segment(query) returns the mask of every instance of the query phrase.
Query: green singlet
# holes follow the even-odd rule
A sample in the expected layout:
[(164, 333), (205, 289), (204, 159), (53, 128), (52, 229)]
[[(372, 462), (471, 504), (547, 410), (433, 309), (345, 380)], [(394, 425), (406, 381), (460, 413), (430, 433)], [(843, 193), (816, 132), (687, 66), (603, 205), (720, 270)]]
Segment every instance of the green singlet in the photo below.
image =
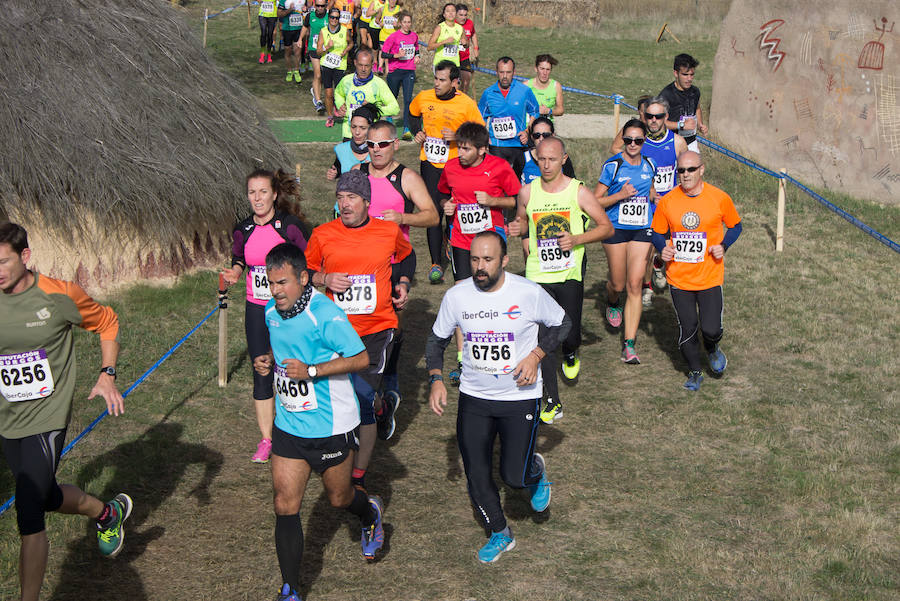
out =
[(530, 197), (526, 209), (529, 231), (529, 255), (526, 262), (526, 278), (539, 283), (557, 283), (569, 280), (582, 281), (582, 263), (584, 259), (584, 245), (577, 245), (570, 251), (561, 251), (556, 240), (559, 234), (566, 232), (576, 235), (583, 233), (587, 217), (579, 207), (577, 197), (582, 182), (573, 178), (562, 192), (548, 193), (541, 188), (542, 179), (538, 178), (530, 183)]
[[(540, 105), (548, 108), (552, 110), (556, 105), (557, 99), (556, 85), (557, 81), (553, 79), (549, 79), (547, 87), (542, 90), (536, 87), (536, 78), (531, 78), (524, 83), (532, 89)], [(552, 115), (545, 115), (548, 117), (552, 119)]]
[(435, 50), (433, 64), (435, 65), (444, 60), (449, 60), (458, 66), (460, 65), (459, 54), (460, 44), (458, 43), (463, 35), (463, 29), (461, 25), (455, 22), (449, 27), (445, 21), (439, 24), (440, 30), (437, 39), (440, 40), (450, 37), (458, 41), (456, 43), (443, 45)]

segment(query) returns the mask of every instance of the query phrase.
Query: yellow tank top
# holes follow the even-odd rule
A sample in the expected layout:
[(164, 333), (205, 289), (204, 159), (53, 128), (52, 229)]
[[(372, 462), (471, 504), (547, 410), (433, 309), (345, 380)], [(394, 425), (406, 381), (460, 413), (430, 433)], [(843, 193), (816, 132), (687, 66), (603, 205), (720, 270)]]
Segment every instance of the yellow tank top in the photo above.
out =
[(360, 0), (361, 13), (360, 18), (364, 23), (371, 23), (373, 15), (384, 5), (378, 0)]
[(573, 178), (562, 192), (550, 193), (543, 190), (540, 177), (530, 183), (530, 197), (526, 209), (529, 231), (529, 255), (526, 262), (526, 278), (541, 283), (557, 283), (569, 280), (582, 281), (582, 265), (584, 257), (584, 245), (578, 245), (569, 251), (561, 251), (555, 238), (564, 231), (576, 235), (584, 233), (585, 217), (578, 204), (577, 197), (582, 182)]
[(393, 33), (399, 28), (399, 23), (396, 16), (403, 8), (398, 4), (392, 9), (386, 4), (385, 4), (382, 15), (382, 28), (378, 39), (383, 42)]
[(435, 51), (433, 64), (435, 65), (444, 60), (449, 60), (458, 66), (460, 65), (459, 54), (460, 47), (459, 42), (463, 35), (463, 27), (454, 21), (451, 26), (445, 21), (439, 24), (440, 29), (437, 40), (439, 41), (451, 36), (456, 42), (438, 47)]
[[(340, 55), (347, 46), (347, 34), (345, 29), (340, 26), (336, 33), (332, 33), (327, 26), (321, 29), (320, 35), (324, 49), (329, 41), (332, 41), (333, 47), (326, 51), (326, 54), (331, 54)], [(341, 59), (337, 67), (331, 66), (332, 60), (324, 56), (320, 57), (320, 62), (321, 66), (343, 70), (347, 70), (347, 58), (345, 54)]]

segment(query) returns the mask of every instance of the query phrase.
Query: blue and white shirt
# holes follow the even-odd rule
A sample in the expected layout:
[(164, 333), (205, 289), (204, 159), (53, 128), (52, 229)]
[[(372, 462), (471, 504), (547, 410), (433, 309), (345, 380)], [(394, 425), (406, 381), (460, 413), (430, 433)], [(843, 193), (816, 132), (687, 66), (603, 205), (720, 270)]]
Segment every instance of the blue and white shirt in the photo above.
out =
[(478, 103), (478, 108), (484, 119), (490, 135), (490, 145), (502, 147), (524, 147), (518, 137), (519, 133), (526, 130), (528, 125), (528, 116), (535, 118), (539, 116), (540, 106), (531, 88), (517, 80), (513, 80), (505, 97), (496, 82), (483, 92)]
[(620, 191), (626, 183), (630, 183), (637, 190), (635, 195), (630, 198), (622, 200), (605, 209), (607, 215), (615, 228), (632, 230), (649, 228), (652, 221), (654, 205), (649, 201), (656, 170), (656, 166), (652, 159), (642, 156), (639, 165), (632, 165), (619, 153), (608, 160), (604, 165), (598, 182), (608, 187), (607, 195), (612, 195)]
[(657, 167), (654, 184), (657, 194), (661, 197), (673, 189), (678, 183), (676, 168), (677, 159), (675, 145), (675, 133), (667, 129), (665, 135), (660, 141), (655, 141), (647, 136), (642, 148), (642, 155), (651, 158)]

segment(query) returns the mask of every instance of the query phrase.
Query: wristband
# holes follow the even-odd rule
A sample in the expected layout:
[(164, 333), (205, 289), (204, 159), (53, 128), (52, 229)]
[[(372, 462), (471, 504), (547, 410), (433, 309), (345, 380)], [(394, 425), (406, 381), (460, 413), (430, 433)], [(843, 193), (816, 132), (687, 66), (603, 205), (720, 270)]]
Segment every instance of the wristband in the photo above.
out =
[(429, 376), (429, 385), (431, 385), (436, 382), (439, 381), (443, 381), (443, 378), (441, 374), (433, 374)]
[(537, 354), (536, 349), (532, 349), (530, 353), (531, 354), (533, 354), (540, 360), (538, 361), (542, 361), (542, 359), (538, 353)]

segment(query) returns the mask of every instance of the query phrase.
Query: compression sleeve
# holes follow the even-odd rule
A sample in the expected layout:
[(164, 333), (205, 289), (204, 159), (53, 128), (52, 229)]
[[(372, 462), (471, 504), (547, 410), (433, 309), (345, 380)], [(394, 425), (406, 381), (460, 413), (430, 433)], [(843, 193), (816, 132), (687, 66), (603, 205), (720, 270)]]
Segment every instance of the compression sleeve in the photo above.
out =
[(728, 229), (723, 239), (722, 244), (726, 251), (738, 238), (742, 230), (742, 223), (738, 221), (738, 223)]
[(243, 232), (239, 226), (235, 226), (233, 233), (232, 256), (231, 264), (233, 268), (236, 265), (246, 268), (246, 263), (244, 255), (244, 246), (246, 241)]
[(562, 171), (564, 175), (571, 178), (575, 179), (575, 172), (573, 164), (570, 157), (567, 157), (567, 161), (563, 164)]
[(410, 114), (410, 119), (409, 123), (410, 127), (410, 131), (414, 136), (421, 131), (423, 127), (422, 122), (422, 115), (417, 116)]
[(538, 340), (538, 345), (545, 354), (549, 354), (555, 351), (555, 350), (562, 340), (566, 338), (572, 326), (572, 322), (567, 313), (565, 313), (561, 324), (557, 326), (544, 326), (539, 329)]
[(651, 241), (654, 247), (660, 252), (665, 248), (666, 244), (666, 239), (664, 234), (661, 234), (653, 230)]
[(426, 342), (425, 355), (427, 372), (433, 369), (442, 370), (444, 352), (452, 338), (452, 335), (446, 338), (439, 338), (434, 332), (430, 332)]

